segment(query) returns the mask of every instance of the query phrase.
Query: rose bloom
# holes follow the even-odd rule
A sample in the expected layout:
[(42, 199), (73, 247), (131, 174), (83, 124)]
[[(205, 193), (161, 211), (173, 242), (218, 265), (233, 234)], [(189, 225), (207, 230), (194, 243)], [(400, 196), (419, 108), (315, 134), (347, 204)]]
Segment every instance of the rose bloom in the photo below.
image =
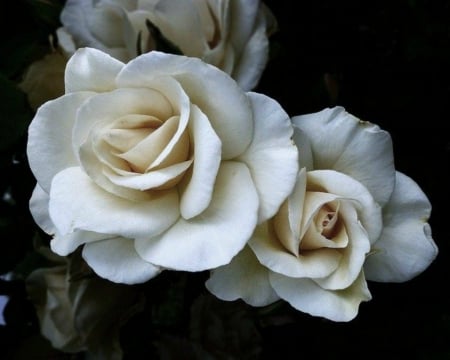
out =
[(39, 107), (29, 128), (27, 152), (30, 168), (38, 181), (30, 202), (31, 213), (39, 226), (53, 237), (50, 244), (53, 251), (62, 256), (68, 255), (81, 245), (83, 257), (98, 275), (115, 282), (130, 283), (145, 282), (164, 269), (200, 271), (226, 264), (242, 249), (252, 234), (257, 223), (272, 217), (293, 188), (298, 167), (298, 151), (292, 140), (293, 130), (289, 117), (277, 102), (261, 94), (244, 92), (228, 74), (196, 58), (166, 54), (154, 51), (144, 54), (125, 64), (96, 49), (81, 48), (70, 58), (65, 72), (66, 94)]
[(77, 48), (86, 46), (99, 49), (122, 61), (126, 62), (142, 53), (152, 50), (168, 51), (157, 48), (157, 38), (150, 33), (147, 23), (149, 20), (163, 36), (167, 40), (186, 56), (197, 57), (220, 68), (232, 76), (244, 90), (250, 90), (255, 87), (267, 63), (269, 44), (268, 37), (275, 27), (276, 22), (270, 10), (258, 0), (221, 0), (217, 1), (199, 0), (68, 0), (61, 14), (62, 27), (59, 31), (59, 37), (65, 32), (71, 36)]
[(299, 148), (300, 170), (293, 191), (273, 218), (259, 225), (248, 245), (229, 265), (214, 270), (206, 285), (212, 293), (225, 300), (241, 299), (254, 306), (264, 306), (282, 298), (300, 311), (337, 321), (349, 321), (357, 315), (359, 304), (372, 298), (366, 280), (386, 282), (403, 282), (415, 277), (430, 265), (438, 251), (432, 237), (428, 220), (431, 209), (430, 202), (415, 182), (404, 174), (395, 171), (391, 139), (388, 133), (373, 124), (359, 120), (339, 107), (312, 114), (294, 117), (295, 141)]

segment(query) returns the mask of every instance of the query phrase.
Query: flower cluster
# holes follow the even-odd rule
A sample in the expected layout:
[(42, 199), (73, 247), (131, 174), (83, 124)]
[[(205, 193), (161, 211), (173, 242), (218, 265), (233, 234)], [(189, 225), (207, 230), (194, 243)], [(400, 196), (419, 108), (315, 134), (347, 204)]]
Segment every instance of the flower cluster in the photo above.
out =
[[(315, 113), (288, 115), (280, 103), (264, 94), (253, 92), (268, 61), (269, 39), (277, 23), (268, 8), (259, 1), (234, 0), (206, 1), (145, 0), (141, 1), (68, 0), (61, 14), (62, 27), (57, 30), (58, 44), (53, 55), (31, 66), (21, 86), (28, 93), (31, 105), (37, 110), (29, 128), (27, 150), (28, 162), (37, 182), (29, 206), (36, 224), (51, 237), (50, 248), (64, 261), (54, 270), (39, 270), (31, 275), (29, 288), (39, 306), (43, 333), (58, 347), (68, 352), (88, 348), (82, 328), (75, 337), (73, 331), (82, 298), (67, 295), (68, 277), (65, 262), (80, 252), (83, 260), (69, 263), (71, 271), (85, 263), (109, 292), (123, 296), (124, 284), (143, 284), (168, 272), (209, 272), (205, 287), (217, 298), (230, 301), (238, 299), (258, 308), (283, 300), (297, 310), (335, 321), (349, 321), (357, 316), (360, 303), (371, 299), (367, 281), (404, 282), (423, 272), (438, 254), (428, 222), (432, 205), (413, 179), (395, 170), (391, 135), (374, 124), (360, 120), (338, 105)], [(54, 281), (52, 301), (69, 314), (72, 322), (60, 330), (61, 317), (49, 314), (37, 285), (44, 286)], [(41, 77), (47, 63), (53, 76)], [(50, 78), (55, 86), (47, 85)]]

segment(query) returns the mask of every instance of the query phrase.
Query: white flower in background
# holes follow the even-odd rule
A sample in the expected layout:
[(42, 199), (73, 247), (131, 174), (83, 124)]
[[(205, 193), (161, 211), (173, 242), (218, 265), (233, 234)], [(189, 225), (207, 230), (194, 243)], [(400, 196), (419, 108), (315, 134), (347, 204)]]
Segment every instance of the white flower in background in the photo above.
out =
[[(53, 265), (35, 269), (30, 275), (26, 277), (25, 284), (29, 301), (35, 307), (41, 333), (51, 344), (53, 348), (69, 353), (76, 353), (83, 352), (93, 359), (103, 359), (118, 360), (123, 359), (123, 355), (119, 340), (121, 326), (132, 316), (143, 309), (143, 300), (138, 290), (125, 285), (115, 284), (92, 275), (87, 266), (78, 255), (71, 257), (58, 258), (53, 254)], [(40, 254), (47, 257), (46, 250)]]
[[(244, 90), (251, 90), (256, 86), (268, 60), (269, 44), (268, 37), (275, 27), (276, 22), (270, 10), (258, 0), (105, 0), (67, 0), (61, 15), (62, 28), (58, 32), (58, 37), (63, 37), (63, 47), (93, 47), (101, 50), (124, 62), (128, 61), (138, 55), (153, 50), (167, 51), (157, 47), (158, 38), (153, 31), (159, 32), (184, 55), (200, 58), (204, 61), (218, 67), (232, 76)], [(149, 30), (149, 20), (152, 27), (152, 35)], [(73, 38), (73, 43), (69, 42), (69, 37)]]
[(70, 58), (66, 68), (66, 94), (41, 106), (30, 125), (27, 152), (30, 166), (38, 182), (30, 202), (33, 217), (43, 230), (52, 235), (51, 249), (64, 257), (83, 244), (82, 256), (97, 274), (114, 282), (131, 283), (145, 282), (164, 269), (200, 271), (226, 264), (243, 248), (253, 232), (257, 223), (272, 217), (292, 190), (298, 170), (298, 151), (292, 140), (293, 130), (289, 117), (277, 102), (261, 94), (245, 93), (232, 78), (218, 69), (197, 59), (153, 51), (142, 55), (125, 64), (96, 49), (82, 48)]
[(207, 282), (208, 289), (218, 297), (227, 300), (241, 298), (251, 305), (264, 306), (280, 299), (285, 300), (298, 310), (337, 321), (349, 321), (357, 315), (359, 304), (371, 299), (366, 280), (386, 282), (401, 282), (409, 280), (424, 271), (436, 257), (438, 250), (432, 238), (428, 220), (431, 210), (430, 202), (415, 182), (404, 174), (395, 171), (391, 139), (388, 133), (373, 124), (359, 120), (339, 107), (312, 114), (294, 117), (294, 139), (299, 149), (300, 169), (294, 190), (273, 218), (258, 227), (248, 245), (230, 264), (212, 271), (212, 276)]

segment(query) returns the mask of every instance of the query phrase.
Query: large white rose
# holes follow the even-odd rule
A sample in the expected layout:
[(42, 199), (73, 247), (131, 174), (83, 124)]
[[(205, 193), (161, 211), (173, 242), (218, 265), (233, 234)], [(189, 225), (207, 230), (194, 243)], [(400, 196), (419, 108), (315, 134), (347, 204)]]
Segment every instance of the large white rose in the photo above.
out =
[(312, 114), (294, 117), (295, 141), (299, 149), (301, 167), (294, 190), (274, 217), (258, 227), (248, 245), (229, 265), (213, 270), (211, 278), (207, 282), (208, 289), (217, 296), (226, 300), (243, 299), (254, 306), (264, 306), (282, 298), (298, 310), (337, 321), (349, 321), (357, 315), (359, 304), (371, 299), (366, 280), (397, 282), (409, 280), (427, 268), (439, 252), (432, 238), (428, 222), (431, 206), (427, 198), (415, 182), (405, 175), (395, 171), (391, 139), (388, 133), (373, 124), (359, 120), (339, 107)]
[(137, 57), (126, 65), (96, 49), (84, 48), (78, 50), (68, 62), (65, 75), (66, 94), (41, 106), (30, 125), (27, 152), (30, 166), (38, 182), (30, 202), (31, 212), (41, 228), (53, 236), (51, 247), (55, 253), (65, 256), (84, 244), (83, 257), (98, 275), (115, 282), (136, 283), (147, 281), (164, 269), (200, 271), (225, 264), (245, 246), (257, 223), (272, 217), (293, 188), (298, 170), (298, 152), (292, 140), (293, 130), (289, 117), (277, 102), (261, 94), (244, 92), (226, 73), (196, 58), (166, 54), (154, 51)]
[(148, 20), (155, 26), (159, 32), (185, 55), (200, 58), (204, 61), (220, 68), (232, 76), (244, 90), (250, 90), (255, 87), (267, 63), (269, 46), (268, 37), (276, 22), (270, 10), (258, 0), (127, 0), (67, 0), (61, 15), (62, 28), (58, 32), (64, 47), (73, 46), (68, 42), (67, 33), (71, 36), (77, 48), (87, 46), (102, 50), (122, 61), (126, 62), (135, 57), (140, 53), (156, 50), (167, 51), (156, 47), (157, 38), (149, 33)]

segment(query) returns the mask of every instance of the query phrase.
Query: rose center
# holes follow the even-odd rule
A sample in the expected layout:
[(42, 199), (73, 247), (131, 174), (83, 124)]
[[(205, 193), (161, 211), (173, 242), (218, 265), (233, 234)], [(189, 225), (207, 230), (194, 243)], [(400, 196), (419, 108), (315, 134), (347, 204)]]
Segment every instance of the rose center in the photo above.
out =
[(348, 244), (348, 239), (345, 227), (339, 213), (340, 202), (337, 200), (323, 204), (313, 217), (311, 222), (300, 243), (300, 250), (311, 250), (323, 248), (343, 248)]
[(136, 173), (144, 174), (151, 171), (167, 167), (187, 160), (189, 156), (189, 137), (187, 131), (179, 131), (179, 116), (173, 116), (166, 120), (162, 121), (152, 116), (132, 114), (125, 117), (116, 122), (113, 127), (103, 131), (102, 138), (111, 148), (111, 154), (119, 160), (125, 162), (128, 168), (122, 170), (126, 170)]
[(314, 221), (316, 228), (322, 235), (328, 239), (332, 239), (334, 235), (335, 231), (335, 225), (338, 220), (338, 216), (337, 212), (332, 209), (327, 203), (326, 205), (321, 208), (316, 216)]

